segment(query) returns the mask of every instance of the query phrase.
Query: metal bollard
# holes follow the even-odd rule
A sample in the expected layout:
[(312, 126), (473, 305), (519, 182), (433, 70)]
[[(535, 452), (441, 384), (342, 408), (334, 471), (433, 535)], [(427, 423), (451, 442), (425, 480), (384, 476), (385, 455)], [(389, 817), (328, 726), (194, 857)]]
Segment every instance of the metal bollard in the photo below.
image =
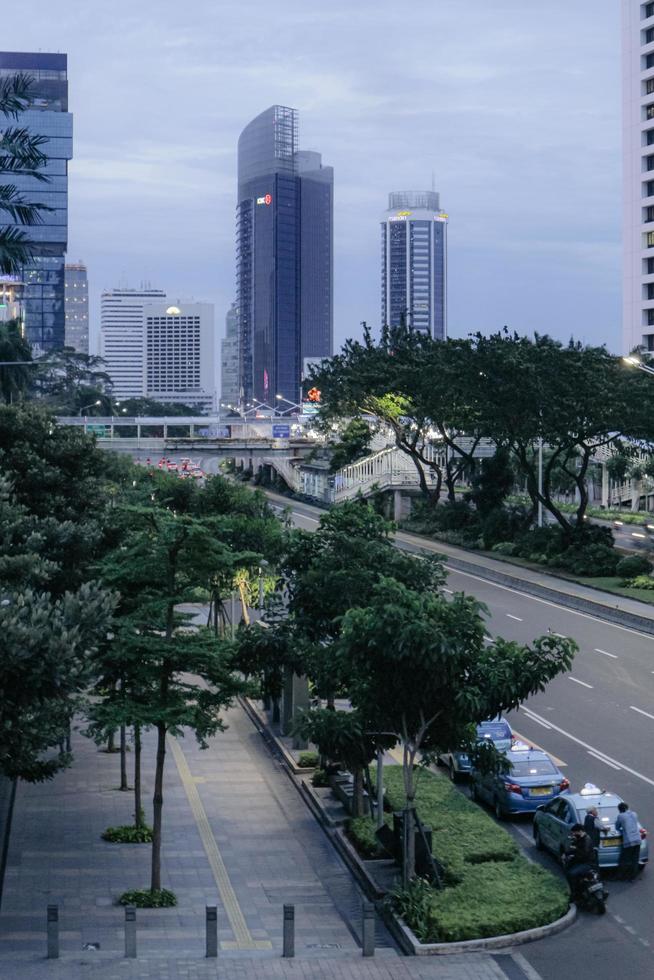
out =
[(59, 958), (59, 916), (58, 905), (47, 905), (47, 959)]
[(368, 901), (362, 901), (362, 955), (365, 957), (372, 957), (375, 953), (375, 907), (373, 903)]
[(283, 958), (293, 958), (295, 955), (295, 905), (283, 905)]
[(217, 918), (217, 906), (205, 906), (206, 924), (206, 958), (216, 958), (218, 951)]
[(136, 949), (136, 908), (133, 906), (125, 906), (125, 958), (136, 958), (137, 954)]

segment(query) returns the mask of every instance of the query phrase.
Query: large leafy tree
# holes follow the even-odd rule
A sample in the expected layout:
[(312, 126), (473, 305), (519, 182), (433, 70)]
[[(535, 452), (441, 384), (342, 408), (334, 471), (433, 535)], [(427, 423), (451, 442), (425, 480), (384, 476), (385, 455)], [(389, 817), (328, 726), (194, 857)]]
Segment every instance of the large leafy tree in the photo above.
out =
[[(23, 228), (40, 224), (43, 213), (52, 209), (43, 203), (30, 202), (19, 188), (18, 182), (27, 177), (45, 183), (48, 179), (43, 170), (48, 159), (42, 148), (47, 141), (46, 137), (31, 133), (28, 128), (10, 124), (0, 130), (0, 272), (7, 274), (17, 274), (32, 255), (32, 245), (29, 235)], [(0, 79), (0, 116), (7, 120), (18, 121), (21, 114), (29, 107), (32, 78), (23, 72)]]
[(529, 646), (497, 638), (491, 644), (485, 643), (484, 607), (475, 599), (458, 592), (449, 601), (440, 593), (419, 590), (390, 578), (382, 578), (373, 588), (368, 605), (348, 610), (344, 617), (341, 636), (336, 648), (339, 673), (347, 679), (348, 694), (366, 732), (394, 733), (402, 748), (406, 809), (407, 845), (404, 873), (405, 883), (413, 876), (415, 867), (414, 834), (417, 775), (416, 763), (430, 760), (437, 752), (466, 740), (470, 725), (519, 706), (531, 694), (543, 690), (547, 682), (570, 666), (577, 645), (572, 640), (551, 635), (537, 639)]
[(32, 359), (31, 347), (22, 334), (19, 320), (11, 320), (0, 324), (0, 395), (4, 403), (9, 405), (21, 399), (31, 384), (34, 369), (29, 363)]

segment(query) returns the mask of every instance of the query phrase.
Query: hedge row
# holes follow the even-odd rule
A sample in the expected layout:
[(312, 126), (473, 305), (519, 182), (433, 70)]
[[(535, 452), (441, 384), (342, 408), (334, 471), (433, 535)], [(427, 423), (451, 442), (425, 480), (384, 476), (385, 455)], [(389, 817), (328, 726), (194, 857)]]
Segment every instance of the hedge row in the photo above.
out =
[[(420, 774), (416, 801), (418, 814), (423, 822), (432, 829), (432, 851), (446, 869), (446, 887), (440, 891), (420, 884), (398, 898), (397, 905), (405, 920), (422, 942), (460, 941), (510, 933), (546, 924), (562, 916), (568, 908), (568, 889), (563, 881), (544, 869), (527, 861), (508, 832), (493, 821), (490, 816), (455, 789), (445, 777), (426, 771)], [(365, 856), (373, 856), (375, 852), (374, 824), (367, 817), (351, 821), (349, 834)], [(384, 772), (387, 800), (393, 810), (400, 810), (405, 802), (401, 766), (386, 766)], [(387, 823), (392, 821), (391, 814), (386, 814)]]

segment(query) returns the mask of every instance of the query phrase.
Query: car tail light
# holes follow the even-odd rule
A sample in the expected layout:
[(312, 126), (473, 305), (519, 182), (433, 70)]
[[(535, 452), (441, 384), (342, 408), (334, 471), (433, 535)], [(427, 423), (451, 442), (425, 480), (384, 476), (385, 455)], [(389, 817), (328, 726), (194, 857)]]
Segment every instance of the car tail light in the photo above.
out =
[(647, 838), (647, 832), (645, 828), (642, 827), (638, 830), (640, 830), (640, 834), (641, 840), (643, 840)]
[(508, 783), (508, 782), (504, 784), (507, 791), (516, 794), (522, 794), (522, 788), (520, 785), (513, 783)]
[(560, 791), (562, 792), (569, 789), (570, 785), (570, 783), (568, 779), (564, 777), (561, 782), (560, 785)]

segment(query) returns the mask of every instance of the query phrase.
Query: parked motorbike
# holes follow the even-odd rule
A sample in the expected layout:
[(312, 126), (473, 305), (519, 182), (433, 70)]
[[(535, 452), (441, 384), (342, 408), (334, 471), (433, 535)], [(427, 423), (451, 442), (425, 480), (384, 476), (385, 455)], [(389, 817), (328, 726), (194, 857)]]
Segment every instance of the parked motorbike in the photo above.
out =
[(589, 866), (585, 872), (574, 879), (571, 885), (572, 889), (572, 897), (578, 908), (583, 909), (593, 914), (603, 915), (606, 911), (606, 901), (608, 894), (605, 890), (597, 869)]

